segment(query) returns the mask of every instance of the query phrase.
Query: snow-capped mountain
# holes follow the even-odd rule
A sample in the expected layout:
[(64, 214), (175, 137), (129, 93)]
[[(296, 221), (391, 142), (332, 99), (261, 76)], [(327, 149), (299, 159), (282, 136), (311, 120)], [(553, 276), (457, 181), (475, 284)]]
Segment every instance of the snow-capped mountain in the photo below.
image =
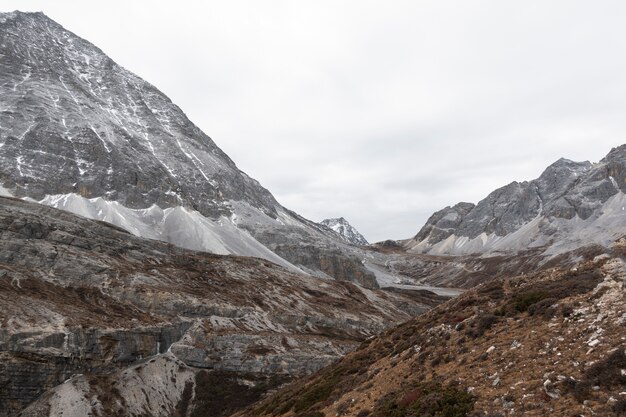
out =
[(319, 223), (329, 228), (341, 236), (342, 239), (351, 244), (356, 245), (369, 245), (368, 241), (343, 217), (336, 218), (326, 219)]
[(237, 168), (233, 161), (174, 104), (155, 87), (115, 63), (97, 47), (73, 34), (41, 13), (0, 13), (0, 189), (2, 193), (30, 199), (120, 226), (139, 236), (161, 239), (189, 249), (261, 257), (291, 269), (376, 285), (374, 277), (357, 259), (346, 252), (345, 245), (335, 234), (281, 206), (265, 188)]
[(561, 159), (549, 166), (537, 179), (526, 182), (515, 182), (494, 191), (476, 205), (469, 203), (460, 203), (452, 207), (447, 207), (433, 214), (415, 237), (404, 244), (409, 250), (434, 254), (465, 254), (504, 251), (515, 251), (533, 247), (548, 246), (548, 253), (559, 253), (592, 243), (608, 246), (614, 241), (626, 234), (626, 144), (613, 149), (599, 163), (577, 162)]

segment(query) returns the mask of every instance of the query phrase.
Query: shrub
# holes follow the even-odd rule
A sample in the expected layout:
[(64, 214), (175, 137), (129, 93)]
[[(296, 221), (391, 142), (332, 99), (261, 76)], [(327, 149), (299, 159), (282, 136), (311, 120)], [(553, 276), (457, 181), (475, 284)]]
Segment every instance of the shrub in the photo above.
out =
[(482, 285), (478, 289), (478, 293), (481, 294), (487, 295), (490, 299), (495, 300), (499, 300), (505, 297), (504, 291), (502, 286), (502, 282), (498, 280), (492, 281)]
[(556, 313), (556, 309), (552, 306), (559, 301), (554, 298), (549, 297), (542, 300), (533, 304), (528, 307), (528, 311), (529, 315), (534, 316), (541, 316), (547, 320), (551, 319)]
[(410, 391), (398, 399), (399, 395), (390, 395), (385, 397), (377, 404), (375, 409), (372, 414), (373, 417), (408, 417), (417, 415), (425, 417), (464, 417), (472, 410), (474, 402), (474, 397), (455, 385), (451, 384), (445, 387), (438, 383), (433, 382), (422, 385)]
[[(531, 284), (519, 293), (514, 296), (495, 313), (498, 315), (507, 315), (511, 316), (519, 313), (528, 311), (531, 306), (544, 300), (548, 299), (552, 299), (551, 305), (562, 299), (569, 297), (587, 293), (595, 288), (599, 282), (603, 279), (602, 273), (597, 269), (587, 269), (589, 270), (571, 271), (554, 281), (542, 281)], [(549, 311), (549, 306), (543, 304), (535, 306), (535, 309), (542, 309), (541, 314), (545, 313), (549, 316), (555, 312)]]
[(483, 336), (485, 332), (491, 328), (494, 324), (498, 322), (499, 318), (492, 314), (479, 314), (472, 322), (468, 328), (465, 333), (470, 337), (474, 339)]
[(626, 376), (621, 374), (621, 369), (626, 368), (626, 356), (623, 345), (607, 357), (591, 366), (584, 374), (580, 381), (569, 379), (563, 382), (567, 391), (573, 393), (574, 398), (581, 403), (590, 398), (591, 386), (598, 386), (608, 388), (615, 386), (626, 387)]
[(300, 412), (308, 409), (314, 405), (328, 399), (334, 388), (335, 383), (332, 380), (327, 382), (321, 381), (316, 384), (310, 389), (305, 392), (300, 398), (295, 401), (293, 408), (295, 412)]
[(624, 346), (622, 346), (602, 360), (596, 363), (585, 372), (585, 379), (589, 381), (592, 385), (596, 385), (608, 388), (615, 386), (626, 386), (626, 376), (621, 373), (621, 369), (626, 369), (626, 355), (624, 350)]
[(530, 292), (528, 293), (523, 293), (518, 295), (513, 298), (512, 303), (515, 310), (519, 312), (523, 312), (527, 311), (530, 306), (549, 297), (549, 294), (545, 292)]

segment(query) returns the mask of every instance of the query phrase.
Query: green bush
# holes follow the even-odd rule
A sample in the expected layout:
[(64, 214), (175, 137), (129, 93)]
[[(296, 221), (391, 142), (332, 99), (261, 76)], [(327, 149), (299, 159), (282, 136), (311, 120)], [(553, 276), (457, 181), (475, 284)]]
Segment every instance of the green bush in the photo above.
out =
[(519, 312), (523, 312), (527, 311), (530, 306), (543, 300), (549, 297), (549, 294), (545, 292), (531, 292), (527, 293), (523, 293), (518, 295), (513, 298), (512, 303), (515, 310)]
[(480, 337), (489, 329), (496, 323), (497, 323), (499, 319), (496, 315), (490, 314), (480, 314), (474, 319), (465, 333), (470, 337), (474, 339)]
[(308, 409), (314, 405), (327, 400), (334, 388), (336, 381), (331, 380), (329, 381), (320, 381), (304, 393), (300, 398), (295, 401), (293, 408), (295, 412), (300, 412)]
[(425, 417), (465, 417), (473, 409), (474, 401), (474, 397), (458, 387), (457, 385), (451, 384), (445, 387), (438, 383), (430, 382), (410, 391), (403, 395), (391, 395), (384, 398), (379, 402), (371, 415), (373, 417), (409, 417), (417, 415)]

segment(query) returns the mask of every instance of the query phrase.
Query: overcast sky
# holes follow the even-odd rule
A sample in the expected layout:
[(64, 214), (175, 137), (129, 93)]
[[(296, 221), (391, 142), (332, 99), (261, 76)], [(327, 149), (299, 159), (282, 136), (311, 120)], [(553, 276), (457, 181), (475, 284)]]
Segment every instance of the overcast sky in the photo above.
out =
[(94, 43), (117, 62), (161, 89), (249, 175), (259, 180), (284, 205), (313, 220), (344, 216), (371, 241), (412, 237), (433, 212), (461, 201), (477, 202), (494, 189), (515, 180), (529, 180), (538, 176), (545, 167), (560, 157), (597, 162), (613, 147), (626, 142), (626, 1), (502, 1), (318, 1), (62, 1), (1, 0), (1, 10), (41, 11), (78, 35)]

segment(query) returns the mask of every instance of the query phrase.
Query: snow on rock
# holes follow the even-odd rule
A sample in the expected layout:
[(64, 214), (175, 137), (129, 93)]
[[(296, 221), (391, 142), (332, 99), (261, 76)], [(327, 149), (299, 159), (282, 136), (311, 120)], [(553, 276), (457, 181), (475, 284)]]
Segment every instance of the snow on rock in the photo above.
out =
[(356, 245), (368, 245), (368, 241), (345, 219), (345, 218), (341, 217), (340, 218), (324, 219), (320, 224), (327, 227), (335, 232), (340, 235), (342, 239), (349, 243)]

